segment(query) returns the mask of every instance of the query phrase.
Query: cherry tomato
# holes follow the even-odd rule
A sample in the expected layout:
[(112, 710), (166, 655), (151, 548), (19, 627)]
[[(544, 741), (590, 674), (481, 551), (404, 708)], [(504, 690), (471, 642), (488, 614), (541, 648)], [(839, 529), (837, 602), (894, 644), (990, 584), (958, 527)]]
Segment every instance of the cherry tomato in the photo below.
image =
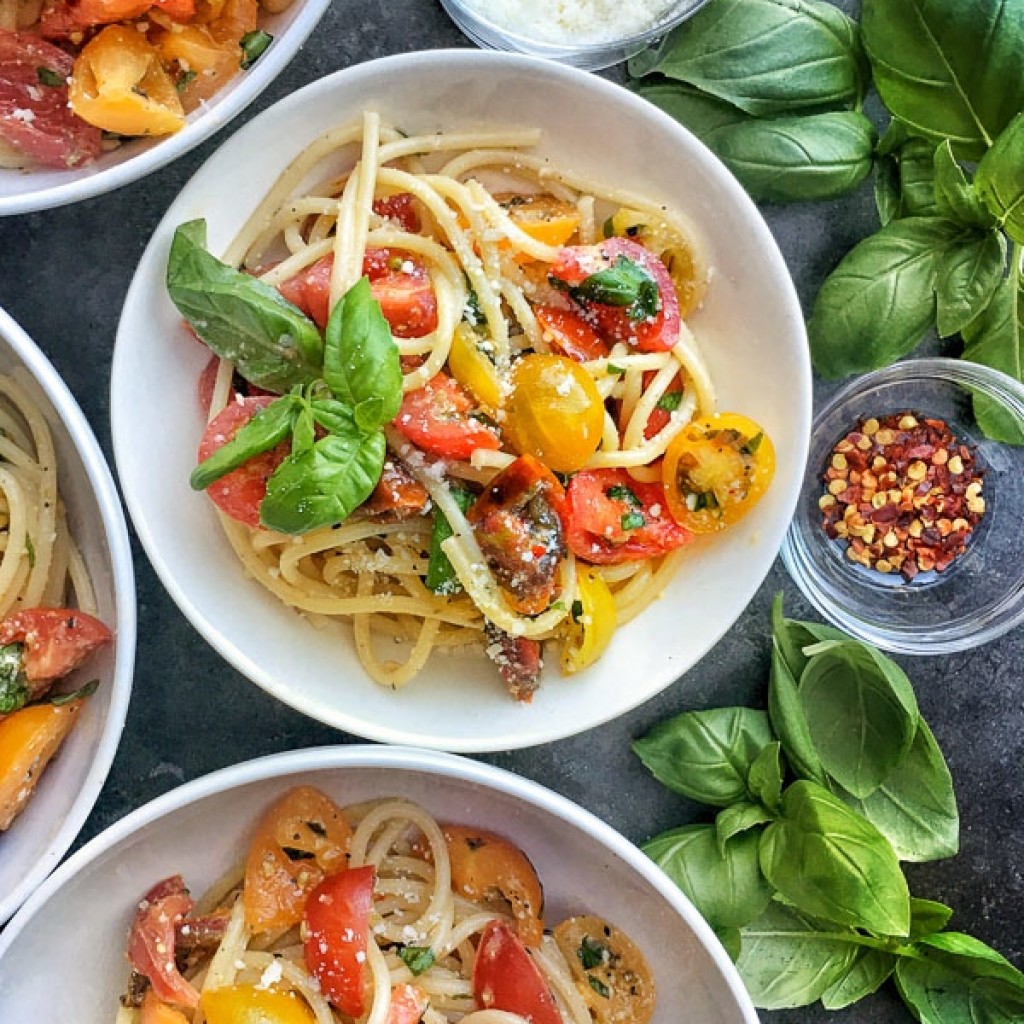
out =
[[(24, 669), (27, 680), (33, 684), (47, 684), (71, 672), (95, 650), (111, 640), (112, 634), (108, 627), (92, 616), (75, 609), (32, 608), (9, 614), (0, 624), (0, 646), (16, 643), (24, 644)], [(37, 694), (46, 688), (35, 685), (32, 690)]]
[(517, 934), (527, 945), (538, 946), (543, 936), (544, 928), (543, 916), (544, 904), (543, 888), (535, 869), (526, 855), (514, 844), (499, 835), (469, 826), (445, 824), (442, 828), (450, 856), (453, 889), (470, 900), (487, 903), (497, 898), (511, 906)]
[(567, 540), (570, 550), (582, 559), (599, 565), (646, 559), (664, 554), (689, 542), (692, 535), (668, 515), (664, 489), (658, 483), (643, 483), (635, 480), (623, 469), (585, 470), (572, 477), (567, 490), (568, 516)]
[(514, 224), (533, 239), (551, 246), (561, 246), (566, 244), (578, 230), (581, 217), (576, 206), (547, 194), (527, 195), (501, 193), (494, 197), (506, 211)]
[(367, 968), (366, 951), (369, 940), (369, 921), (372, 908), (375, 871), (371, 865), (349, 869), (328, 877), (309, 895), (304, 916), (304, 953), (307, 965), (318, 982), (322, 993), (343, 1013), (354, 1018), (361, 1017), (365, 1009)]
[(574, 604), (561, 654), (561, 668), (566, 675), (581, 671), (598, 660), (609, 644), (617, 623), (617, 612), (613, 595), (601, 575), (592, 568), (580, 566), (576, 576), (578, 609)]
[(428, 491), (405, 467), (401, 462), (389, 458), (385, 461), (381, 476), (374, 490), (364, 507), (373, 515), (388, 521), (402, 520), (415, 517), (425, 512), (431, 500)]
[(190, 1024), (185, 1014), (159, 999), (152, 988), (148, 988), (143, 998), (141, 1009), (141, 1024)]
[(375, 199), (373, 203), (373, 212), (381, 217), (392, 221), (408, 233), (419, 233), (421, 229), (421, 222), (416, 206), (415, 199), (411, 193), (397, 193), (388, 197)]
[(75, 34), (80, 42), (81, 34), (97, 26), (122, 21), (130, 21), (147, 12), (154, 5), (152, 0), (67, 0), (53, 0), (44, 4), (39, 21), (39, 30), (44, 37), (57, 40), (64, 40)]
[(505, 430), (511, 443), (520, 453), (533, 455), (555, 471), (569, 472), (580, 469), (592, 456), (600, 444), (604, 425), (604, 405), (593, 379), (576, 361), (556, 355), (531, 354), (521, 359), (513, 369), (510, 394), (506, 401)]
[(591, 324), (577, 312), (552, 306), (538, 305), (533, 310), (545, 340), (551, 346), (566, 356), (578, 362), (586, 362), (607, 356), (610, 347), (607, 341), (601, 338)]
[(481, 347), (481, 340), (471, 326), (463, 322), (456, 327), (448, 360), (449, 369), (458, 382), (489, 408), (496, 410), (503, 404), (501, 385), (496, 367)]
[(288, 927), (301, 921), (309, 894), (327, 875), (345, 869), (351, 829), (341, 810), (329, 797), (312, 787), (304, 786), (289, 791), (268, 809), (258, 826), (247, 856), (243, 896), (246, 921), (255, 932)]
[(470, 415), (475, 405), (465, 391), (451, 378), (441, 371), (423, 387), (405, 393), (400, 411), (394, 422), (395, 428), (417, 447), (435, 456), (454, 459), (468, 459), (476, 449), (499, 450), (501, 441), (491, 428)]
[(517, 1014), (534, 1024), (562, 1024), (562, 1016), (544, 976), (510, 926), (502, 920), (494, 919), (485, 926), (477, 950), (473, 971), (473, 991), (477, 1006), (482, 1009), (495, 1009)]
[[(260, 527), (260, 506), (265, 496), (269, 478), (289, 454), (290, 448), (286, 441), (255, 457), (226, 474), (205, 490), (220, 510), (230, 517), (253, 528)], [(202, 462), (235, 436), (238, 430), (262, 409), (275, 400), (270, 396), (239, 398), (228, 404), (207, 426), (199, 446), (198, 461)]]
[(207, 1024), (315, 1024), (315, 1014), (297, 993), (271, 988), (260, 988), (254, 985), (230, 985), (204, 991), (200, 1000), (200, 1007), (204, 1014)]
[[(0, 139), (23, 155), (27, 162), (49, 167), (64, 168), (82, 165), (93, 161), (101, 152), (102, 136), (100, 129), (75, 116), (68, 107), (68, 89), (66, 81), (72, 73), (73, 59), (61, 49), (32, 35), (0, 30)], [(40, 73), (49, 73), (59, 84), (47, 85), (40, 81)]]
[(194, 1008), (198, 1005), (199, 993), (179, 972), (175, 963), (175, 928), (193, 908), (193, 901), (180, 875), (174, 875), (160, 881), (148, 891), (140, 902), (130, 931), (127, 956), (132, 968), (148, 978), (157, 997), (164, 1002)]
[(630, 306), (618, 306), (583, 298), (575, 299), (603, 337), (613, 341), (624, 341), (646, 352), (670, 350), (678, 343), (681, 323), (678, 298), (669, 273), (657, 256), (637, 242), (627, 238), (612, 237), (592, 246), (563, 247), (550, 270), (550, 278), (570, 289), (578, 288), (594, 275), (614, 268), (622, 258), (641, 270), (657, 287), (656, 311), (652, 316), (641, 313), (634, 315)]
[(565, 552), (565, 493), (560, 483), (546, 466), (531, 455), (523, 455), (498, 474), (468, 511), (467, 516), (490, 568), (505, 592), (510, 604), (523, 615), (537, 615), (546, 609), (558, 591), (557, 571)]
[(763, 496), (773, 478), (775, 466), (774, 446), (761, 427), (749, 418), (736, 414), (719, 414), (691, 423), (674, 439), (667, 450), (663, 466), (663, 477), (668, 505), (675, 520), (695, 533), (709, 533), (724, 529), (745, 516)]
[(84, 699), (75, 699), (61, 705), (47, 703), (31, 705), (6, 716), (0, 716), (0, 833), (7, 829), (26, 804), (47, 765), (58, 749), (74, 723), (84, 703)]
[(162, 61), (168, 67), (176, 65), (193, 73), (187, 77), (179, 77), (176, 84), (185, 111), (190, 112), (198, 107), (201, 101), (209, 99), (228, 81), (238, 73), (241, 50), (236, 40), (224, 42), (215, 38), (211, 26), (197, 24), (177, 25), (174, 30), (162, 34), (154, 40)]
[(428, 1004), (427, 998), (419, 988), (411, 984), (406, 983), (397, 985), (392, 988), (389, 1012), (384, 1024), (418, 1024)]

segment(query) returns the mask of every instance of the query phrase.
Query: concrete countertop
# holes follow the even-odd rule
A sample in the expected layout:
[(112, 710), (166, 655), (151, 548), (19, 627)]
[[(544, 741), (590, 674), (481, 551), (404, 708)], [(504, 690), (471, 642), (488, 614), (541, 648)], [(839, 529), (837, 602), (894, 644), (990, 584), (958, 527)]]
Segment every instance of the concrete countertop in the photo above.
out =
[[(238, 121), (171, 166), (118, 192), (67, 208), (0, 220), (0, 301), (50, 356), (79, 400), (109, 456), (110, 451), (108, 390), (111, 353), (123, 296), (145, 244), (170, 200), (213, 150), (248, 117), (308, 82), (352, 63), (411, 49), (469, 45), (434, 0), (336, 0), (307, 45), (277, 82)], [(949, 761), (961, 806), (961, 853), (952, 860), (906, 868), (913, 894), (946, 902), (956, 910), (952, 925), (988, 942), (1024, 969), (1024, 789), (1021, 784), (1024, 726), (1020, 665), (1024, 664), (1024, 638), (1018, 630), (985, 647), (959, 656), (904, 660), (922, 709)], [(209, 648), (177, 610), (135, 543), (139, 609), (139, 640), (135, 689), (124, 737), (105, 789), (82, 835), (83, 841), (142, 803), (179, 784), (240, 760), (291, 748), (360, 741), (305, 718), (248, 683)], [(684, 710), (738, 704), (765, 706), (772, 594), (783, 589), (791, 616), (814, 617), (778, 563), (736, 626), (701, 663), (656, 698), (614, 723), (545, 747), (480, 758), (541, 782), (583, 805), (636, 842), (670, 827), (699, 819), (700, 809), (657, 785), (630, 751), (630, 742), (666, 716)], [(869, 184), (840, 202), (764, 209), (807, 307), (827, 271), (848, 248), (877, 225)], [(766, 1024), (808, 1024), (829, 1019), (841, 1024), (894, 1024), (912, 1019), (889, 985), (881, 993), (843, 1012), (826, 1016), (821, 1007), (762, 1014)], [(138, 384), (159, 389), (159, 379)]]

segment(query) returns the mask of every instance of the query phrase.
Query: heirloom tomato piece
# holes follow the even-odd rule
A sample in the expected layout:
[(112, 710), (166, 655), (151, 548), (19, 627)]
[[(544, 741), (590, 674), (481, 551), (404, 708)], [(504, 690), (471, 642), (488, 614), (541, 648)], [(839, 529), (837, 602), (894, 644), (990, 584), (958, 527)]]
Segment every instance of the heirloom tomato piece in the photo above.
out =
[(554, 306), (539, 305), (534, 308), (534, 313), (541, 329), (544, 340), (556, 351), (578, 362), (586, 362), (604, 357), (608, 354), (610, 346), (607, 341), (600, 337), (594, 328), (580, 313)]
[(199, 998), (197, 990), (178, 970), (175, 959), (176, 928), (193, 908), (194, 903), (180, 875), (174, 875), (160, 881), (150, 889), (139, 903), (129, 936), (127, 958), (133, 969), (148, 979), (156, 996), (163, 1002), (193, 1008), (197, 1006)]
[(264, 988), (249, 984), (235, 984), (208, 990), (202, 993), (200, 1004), (207, 1024), (315, 1024), (315, 1014), (298, 994), (274, 988)]
[(492, 428), (472, 415), (476, 405), (465, 390), (454, 380), (442, 371), (423, 386), (405, 393), (400, 410), (394, 422), (395, 428), (420, 449), (441, 458), (467, 460), (477, 448), (497, 451), (500, 447), (500, 440)]
[(580, 565), (577, 569), (577, 596), (568, 619), (568, 631), (562, 648), (560, 665), (564, 673), (571, 674), (581, 671), (597, 661), (604, 652), (610, 642), (617, 623), (617, 612), (614, 598), (606, 582), (596, 569)]
[(95, 617), (76, 609), (33, 608), (11, 613), (0, 624), (0, 647), (15, 643), (23, 645), (23, 669), (28, 683), (32, 684), (33, 696), (45, 691), (49, 684), (69, 673), (95, 650), (111, 640), (112, 634), (109, 628)]
[(473, 994), (478, 1007), (484, 1010), (499, 1010), (520, 1015), (533, 1024), (562, 1024), (563, 1019), (546, 979), (529, 954), (523, 943), (509, 925), (500, 919), (494, 919), (485, 926), (476, 953), (473, 970)]

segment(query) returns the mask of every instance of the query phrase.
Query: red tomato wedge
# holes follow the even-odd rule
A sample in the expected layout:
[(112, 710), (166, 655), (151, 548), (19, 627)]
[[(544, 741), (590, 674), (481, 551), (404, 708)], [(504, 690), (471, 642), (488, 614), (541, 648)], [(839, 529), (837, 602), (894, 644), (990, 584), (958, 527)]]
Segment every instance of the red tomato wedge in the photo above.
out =
[(549, 987), (541, 971), (529, 955), (524, 945), (509, 925), (503, 921), (494, 919), (485, 926), (477, 950), (473, 973), (473, 987), (474, 997), (479, 1008), (500, 1010), (524, 1016), (532, 1024), (562, 1024), (562, 1017)]
[[(66, 168), (87, 164), (95, 159), (101, 151), (102, 132), (72, 113), (68, 106), (68, 78), (72, 73), (73, 59), (61, 49), (34, 36), (0, 29), (0, 139), (32, 162), (47, 167)], [(44, 79), (56, 81), (59, 84), (45, 84)]]
[(80, 664), (95, 650), (111, 640), (112, 634), (108, 627), (92, 616), (75, 609), (32, 608), (13, 613), (0, 622), (0, 646), (16, 643), (24, 643), (24, 667), (26, 678), (32, 684), (49, 683), (69, 673)]
[(400, 411), (394, 422), (395, 428), (420, 449), (438, 457), (465, 460), (477, 449), (499, 450), (501, 441), (492, 429), (469, 416), (475, 405), (465, 390), (453, 379), (443, 372), (438, 374), (422, 388), (405, 393)]
[[(364, 257), (363, 272), (370, 280), (372, 296), (377, 300), (394, 336), (404, 338), (421, 337), (437, 328), (437, 303), (429, 277), (423, 263), (414, 257), (386, 249), (368, 249)], [(330, 282), (334, 259), (329, 255), (320, 259), (305, 270), (281, 283), (278, 288), (282, 295), (313, 319), (321, 328), (325, 327), (329, 316)]]
[(366, 960), (375, 873), (372, 865), (348, 869), (325, 878), (309, 896), (304, 914), (304, 953), (307, 965), (317, 980), (323, 994), (343, 1013), (354, 1018), (361, 1017), (365, 1010), (367, 969)]
[[(670, 403), (677, 408), (682, 399), (683, 385), (681, 378), (678, 374), (673, 380), (662, 397), (661, 402), (652, 412), (645, 427), (644, 435), (647, 440), (653, 437), (669, 424), (671, 416), (671, 409), (664, 406)], [(647, 371), (643, 374), (642, 385), (645, 391), (656, 376), (656, 371)], [(620, 423), (620, 427), (624, 428), (624, 424)]]
[(642, 483), (635, 480), (623, 469), (584, 470), (573, 476), (567, 489), (568, 517), (567, 543), (571, 551), (581, 559), (598, 564), (610, 564), (644, 559), (664, 554), (688, 543), (693, 537), (670, 516), (663, 486), (659, 483)]
[[(257, 456), (214, 482), (205, 492), (226, 515), (253, 528), (260, 527), (260, 505), (265, 497), (268, 479), (289, 454), (290, 448), (287, 442), (282, 442), (274, 448)], [(272, 396), (252, 396), (238, 399), (228, 404), (207, 426), (199, 446), (198, 459), (201, 463), (233, 438), (239, 429), (259, 411), (275, 400)]]
[(658, 290), (658, 308), (654, 316), (639, 320), (631, 319), (627, 307), (616, 306), (581, 298), (576, 300), (588, 319), (591, 319), (599, 334), (611, 341), (624, 341), (645, 352), (669, 350), (678, 342), (681, 323), (678, 297), (669, 272), (657, 256), (638, 242), (628, 238), (612, 237), (594, 245), (562, 248), (550, 270), (550, 276), (563, 285), (574, 288), (583, 284), (590, 276), (613, 267), (622, 257), (634, 263), (654, 281)]
[(415, 205), (415, 200), (412, 194), (405, 192), (374, 200), (373, 205), (373, 212), (379, 216), (394, 222), (404, 230), (410, 233), (418, 233), (421, 229), (421, 221)]
[(193, 908), (193, 902), (180, 875), (175, 875), (158, 882), (144, 897), (139, 904), (129, 937), (127, 956), (130, 964), (134, 969), (148, 978), (156, 995), (161, 1001), (193, 1008), (198, 1005), (199, 996), (197, 991), (179, 972), (175, 964), (175, 928)]
[(591, 324), (579, 313), (552, 306), (534, 306), (534, 312), (544, 338), (553, 349), (579, 362), (585, 362), (601, 358), (607, 355), (610, 347), (607, 341), (601, 338)]
[(426, 997), (420, 989), (413, 985), (406, 983), (392, 987), (391, 1000), (388, 1015), (384, 1024), (418, 1024), (428, 1004)]

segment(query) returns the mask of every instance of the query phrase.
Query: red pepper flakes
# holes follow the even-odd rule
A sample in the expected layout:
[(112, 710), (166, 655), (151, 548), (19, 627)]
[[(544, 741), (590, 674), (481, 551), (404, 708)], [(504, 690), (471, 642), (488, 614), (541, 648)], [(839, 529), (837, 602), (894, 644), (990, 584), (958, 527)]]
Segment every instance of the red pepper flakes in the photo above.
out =
[(827, 491), (818, 499), (827, 536), (847, 542), (846, 555), (853, 562), (886, 574), (898, 572), (909, 582), (922, 572), (946, 570), (964, 550), (985, 509), (981, 477), (972, 448), (959, 442), (944, 421), (904, 412), (880, 418), (867, 418), (835, 445), (823, 477)]

